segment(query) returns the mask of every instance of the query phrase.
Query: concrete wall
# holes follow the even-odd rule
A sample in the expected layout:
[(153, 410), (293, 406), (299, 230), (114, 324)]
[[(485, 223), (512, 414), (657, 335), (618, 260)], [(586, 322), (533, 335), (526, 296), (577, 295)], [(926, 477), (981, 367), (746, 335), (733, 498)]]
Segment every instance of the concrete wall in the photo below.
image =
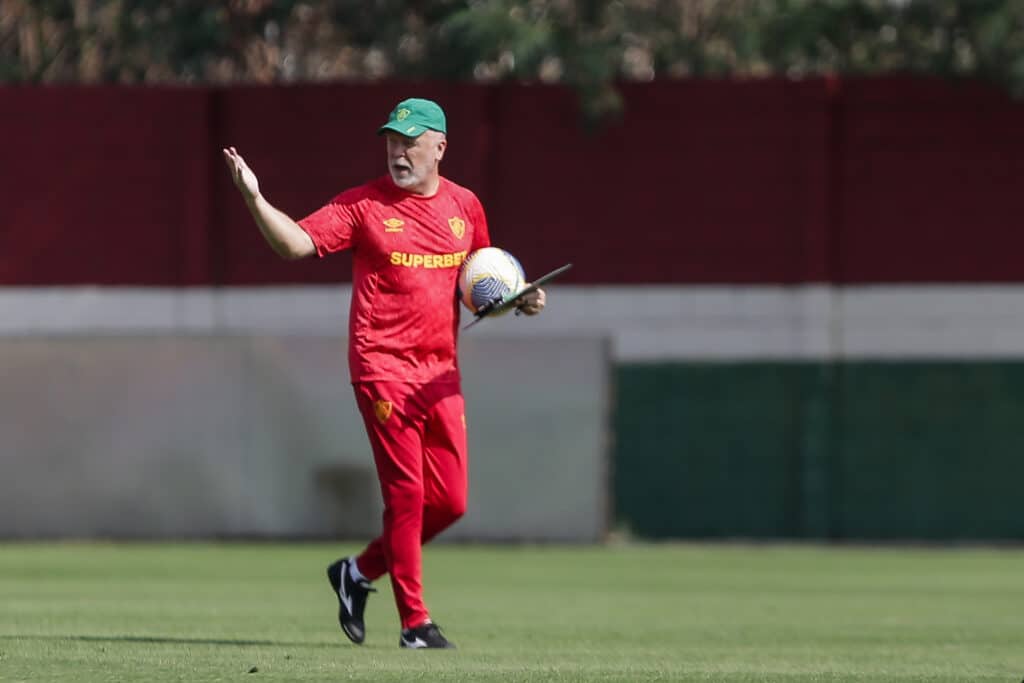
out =
[[(190, 334), (92, 334), (0, 338), (0, 537), (96, 537), (321, 536), (367, 538), (379, 532), (381, 503), (367, 440), (353, 400), (345, 362), (345, 339), (338, 336)], [(484, 539), (593, 540), (604, 534), (610, 516), (607, 492), (609, 377), (606, 344), (599, 339), (517, 340), (467, 338), (461, 351), (470, 435), (471, 490), (468, 515), (446, 537)]]
[[(732, 286), (572, 286), (555, 283), (544, 316), (491, 320), (462, 335), (472, 450), (470, 514), (448, 537), (483, 538), (588, 538), (602, 529), (613, 506), (617, 522), (643, 536), (1018, 539), (1024, 533), (1011, 490), (1020, 477), (1024, 292), (1020, 285)], [(378, 525), (379, 501), (343, 365), (347, 286), (258, 288), (0, 288), (0, 433), (4, 437), (0, 474), (0, 526), (6, 535), (27, 511), (46, 522), (44, 534), (113, 533), (128, 515), (142, 528), (172, 535), (219, 534), (366, 535)], [(605, 464), (585, 454), (599, 451), (614, 431), (612, 505), (604, 498)], [(606, 341), (614, 372), (610, 412), (606, 378), (589, 359)], [(65, 439), (44, 458), (11, 459), (12, 445), (31, 450), (43, 439)], [(123, 453), (120, 478), (109, 481), (88, 463), (109, 461)], [(212, 458), (188, 450), (203, 443)]]

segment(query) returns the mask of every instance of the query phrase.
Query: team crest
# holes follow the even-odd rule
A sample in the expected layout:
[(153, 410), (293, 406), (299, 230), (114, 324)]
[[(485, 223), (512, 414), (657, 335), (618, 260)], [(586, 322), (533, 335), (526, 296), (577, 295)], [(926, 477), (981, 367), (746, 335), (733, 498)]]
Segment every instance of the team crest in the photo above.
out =
[(405, 108), (401, 108), (396, 114), (396, 119), (399, 121), (404, 121), (411, 113), (410, 109)]
[(375, 414), (379, 422), (382, 424), (386, 423), (392, 414), (393, 406), (392, 402), (390, 401), (380, 399), (375, 401), (373, 405)]
[(465, 221), (458, 217), (448, 218), (449, 226), (457, 239), (462, 239), (465, 233), (466, 226)]

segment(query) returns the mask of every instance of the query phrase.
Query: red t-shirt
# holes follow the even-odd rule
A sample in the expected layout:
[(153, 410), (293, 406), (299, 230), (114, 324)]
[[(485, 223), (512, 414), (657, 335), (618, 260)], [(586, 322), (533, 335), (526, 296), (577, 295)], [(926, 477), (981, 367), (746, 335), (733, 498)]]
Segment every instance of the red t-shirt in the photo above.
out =
[(351, 381), (396, 381), (415, 383), (459, 380), (456, 346), (459, 319), (456, 286), (458, 268), (468, 253), (490, 245), (487, 221), (481, 203), (471, 191), (441, 177), (438, 193), (428, 198), (399, 189), (387, 175), (363, 185), (346, 191), (298, 223), (310, 235), (320, 257), (349, 248), (353, 250), (353, 292), (351, 301), (349, 331), (349, 361)]

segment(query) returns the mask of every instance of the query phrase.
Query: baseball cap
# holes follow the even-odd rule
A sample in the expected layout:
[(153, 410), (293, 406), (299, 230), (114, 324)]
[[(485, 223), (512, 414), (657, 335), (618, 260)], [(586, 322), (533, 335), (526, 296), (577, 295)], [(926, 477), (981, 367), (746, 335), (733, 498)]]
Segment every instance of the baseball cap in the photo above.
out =
[(409, 137), (417, 137), (429, 129), (446, 133), (446, 117), (441, 107), (433, 101), (419, 98), (411, 98), (399, 102), (390, 114), (387, 122), (377, 130), (378, 135), (383, 133), (388, 129)]

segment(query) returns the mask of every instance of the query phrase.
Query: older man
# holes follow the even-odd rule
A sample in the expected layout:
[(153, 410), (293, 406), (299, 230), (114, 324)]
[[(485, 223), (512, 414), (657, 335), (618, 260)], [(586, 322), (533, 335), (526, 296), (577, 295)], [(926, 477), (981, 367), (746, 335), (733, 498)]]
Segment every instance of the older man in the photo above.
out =
[[(347, 249), (353, 249), (353, 292), (351, 301), (349, 362), (352, 384), (372, 448), (384, 503), (383, 532), (357, 557), (342, 558), (327, 567), (328, 579), (339, 600), (339, 625), (351, 641), (360, 645), (365, 639), (364, 610), (372, 581), (389, 573), (402, 627), (399, 644), (406, 648), (453, 648), (431, 618), (422, 598), (421, 547), (464, 514), (467, 496), (467, 446), (465, 412), (456, 353), (459, 312), (455, 293), (458, 268), (467, 254), (491, 244), (482, 204), (472, 192), (441, 176), (438, 168), (447, 147), (446, 117), (439, 104), (415, 97), (398, 103), (378, 133), (386, 137), (388, 174), (342, 193), (298, 223), (270, 204), (260, 192), (257, 178), (233, 146), (222, 151), (234, 180), (267, 243), (284, 259), (323, 256)], [(530, 316), (541, 311), (546, 303), (543, 290), (521, 300), (519, 309)]]

